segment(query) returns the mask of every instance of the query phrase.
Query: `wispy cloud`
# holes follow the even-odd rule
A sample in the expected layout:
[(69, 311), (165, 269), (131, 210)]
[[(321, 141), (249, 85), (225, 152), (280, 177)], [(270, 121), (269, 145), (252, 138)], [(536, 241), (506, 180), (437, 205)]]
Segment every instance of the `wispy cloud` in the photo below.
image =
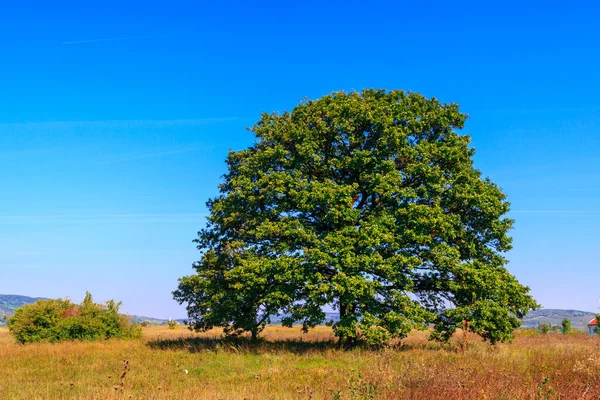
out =
[(170, 150), (166, 150), (142, 154), (134, 154), (127, 156), (111, 159), (104, 161), (98, 163), (97, 165), (106, 165), (118, 163), (122, 163), (135, 161), (148, 159), (157, 158), (185, 153), (193, 152), (199, 150), (203, 150), (212, 149), (217, 146), (206, 146), (202, 145), (200, 146), (191, 146), (189, 147)]
[(547, 210), (543, 209), (535, 210), (529, 209), (531, 210), (511, 210), (511, 213), (522, 214), (538, 214), (561, 215), (579, 215), (583, 216), (596, 214), (596, 211), (580, 210)]
[(180, 119), (164, 120), (93, 120), (71, 121), (55, 121), (33, 122), (0, 123), (0, 132), (5, 129), (14, 128), (50, 128), (73, 127), (89, 127), (98, 126), (110, 128), (117, 127), (141, 127), (150, 126), (157, 127), (180, 126), (191, 126), (212, 124), (238, 120), (241, 118), (235, 117), (212, 117), (210, 118)]
[[(65, 135), (78, 133), (83, 130), (98, 133), (120, 130), (131, 130), (135, 133), (161, 129), (182, 128), (191, 128), (222, 123), (239, 120), (239, 117), (214, 117), (212, 118), (178, 119), (166, 120), (99, 120), (30, 122), (0, 123), (0, 136), (5, 135), (20, 138), (30, 135), (39, 136), (44, 134), (49, 136), (55, 132), (60, 132)], [(148, 149), (145, 152), (121, 155), (112, 154), (114, 158), (97, 162), (99, 165), (155, 158), (212, 148), (216, 146), (197, 145), (192, 143), (184, 147)], [(0, 149), (0, 160), (48, 154), (54, 154), (58, 151), (82, 151), (86, 148), (73, 148), (58, 147), (52, 147), (27, 149), (29, 148)]]
[(67, 214), (45, 215), (0, 215), (0, 223), (5, 224), (25, 225), (46, 224), (101, 224), (105, 223), (112, 224), (132, 224), (155, 223), (174, 223), (197, 222), (205, 218), (208, 214), (200, 213), (168, 213), (164, 214)]
[(42, 254), (42, 252), (36, 251), (11, 251), (3, 249), (0, 252), (2, 257), (17, 257), (30, 256), (34, 256)]
[(152, 36), (130, 36), (126, 37), (103, 38), (97, 39), (82, 40), (72, 41), (64, 41), (60, 43), (63, 45), (71, 45), (91, 43), (99, 42), (118, 41), (136, 39), (148, 39), (154, 37)]
[(30, 149), (16, 150), (0, 152), (0, 159), (20, 157), (26, 156), (46, 154), (50, 154), (55, 152), (60, 149), (54, 148), (49, 148), (45, 149)]
[(572, 113), (596, 113), (600, 111), (600, 107), (596, 106), (589, 106), (585, 107), (563, 107), (535, 108), (530, 108), (508, 109), (482, 109), (476, 110), (476, 113), (505, 114), (515, 115), (542, 114)]

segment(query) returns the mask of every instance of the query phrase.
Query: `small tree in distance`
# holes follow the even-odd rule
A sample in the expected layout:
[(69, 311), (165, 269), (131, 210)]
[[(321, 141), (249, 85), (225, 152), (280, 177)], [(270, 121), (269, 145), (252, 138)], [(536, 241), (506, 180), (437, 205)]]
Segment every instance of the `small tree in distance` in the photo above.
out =
[(567, 334), (571, 332), (571, 323), (569, 319), (565, 318), (562, 322), (562, 332), (563, 334)]
[(250, 332), (254, 339), (275, 314), (285, 313), (284, 325), (302, 324), (304, 331), (325, 321), (324, 305), (332, 305), (339, 313), (339, 321), (332, 326), (341, 344), (350, 345), (362, 337), (372, 344), (406, 336), (412, 329), (434, 324), (433, 339), (447, 340), (467, 320), (471, 331), (493, 342), (510, 340), (525, 313), (538, 306), (528, 292), (506, 269), (504, 253), (512, 247), (508, 232), (514, 222), (505, 216), (510, 207), (502, 190), (474, 168), (469, 136), (458, 134), (467, 117), (457, 106), (403, 91), (365, 90), (361, 92), (337, 92), (315, 101), (306, 101), (284, 114), (264, 114), (252, 129), (256, 143), (246, 150), (231, 151), (226, 159), (228, 170), (217, 197), (208, 201), (208, 226), (200, 231), (196, 242), (202, 258), (194, 266), (196, 273), (180, 279), (174, 298), (186, 304), (191, 326), (200, 331), (222, 326), (227, 334)]

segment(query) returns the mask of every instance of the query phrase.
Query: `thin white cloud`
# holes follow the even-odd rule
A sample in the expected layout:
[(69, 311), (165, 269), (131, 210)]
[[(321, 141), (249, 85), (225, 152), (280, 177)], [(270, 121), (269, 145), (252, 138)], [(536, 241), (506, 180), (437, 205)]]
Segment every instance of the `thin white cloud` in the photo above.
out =
[(56, 121), (32, 122), (0, 123), (0, 133), (5, 129), (16, 128), (50, 128), (73, 127), (105, 127), (109, 128), (126, 127), (136, 127), (153, 126), (157, 127), (180, 126), (187, 126), (204, 125), (239, 120), (239, 117), (218, 117), (214, 118), (179, 119), (167, 120), (94, 120), (72, 121)]
[(596, 106), (589, 106), (587, 107), (573, 107), (541, 108), (530, 108), (508, 109), (487, 109), (475, 110), (479, 113), (510, 114), (518, 115), (535, 114), (542, 114), (565, 113), (590, 113), (590, 112), (594, 113), (600, 111), (600, 107)]
[(151, 36), (130, 36), (128, 37), (122, 37), (108, 38), (92, 39), (86, 40), (68, 41), (64, 41), (60, 43), (63, 45), (69, 45), (82, 44), (99, 42), (118, 41), (134, 39), (148, 39), (153, 37)]
[(0, 223), (7, 224), (27, 225), (34, 224), (100, 224), (104, 223), (115, 224), (121, 223), (126, 224), (159, 223), (163, 223), (196, 222), (206, 217), (208, 214), (200, 213), (167, 213), (165, 214), (77, 214), (33, 215), (0, 215)]
[(548, 210), (540, 209), (538, 210), (511, 210), (512, 213), (525, 214), (542, 214), (563, 215), (586, 215), (595, 214), (595, 211), (577, 210)]
[[(102, 132), (123, 129), (141, 130), (160, 129), (169, 129), (173, 127), (193, 128), (197, 126), (210, 125), (239, 120), (239, 117), (216, 117), (212, 118), (181, 119), (165, 120), (99, 120), (30, 122), (0, 123), (0, 135), (20, 137), (27, 134), (39, 135), (43, 131), (49, 135), (55, 132), (77, 132), (91, 130), (96, 130)], [(214, 148), (215, 146), (189, 144), (185, 147), (166, 148), (150, 150), (141, 154), (112, 155), (116, 158), (96, 162), (99, 165), (148, 159)], [(0, 151), (0, 160), (35, 155), (52, 154), (60, 150), (72, 151), (74, 148), (55, 148), (17, 149)], [(80, 147), (75, 150), (85, 150)]]
[(15, 257), (32, 256), (36, 256), (44, 253), (37, 251), (10, 251), (3, 249), (1, 250), (0, 251), (0, 255), (3, 257)]
[(34, 149), (16, 150), (10, 151), (0, 152), (0, 159), (35, 155), (47, 154), (55, 152), (60, 149), (55, 148), (51, 149)]
[(135, 161), (148, 159), (157, 158), (191, 152), (199, 150), (203, 150), (212, 149), (216, 146), (191, 146), (191, 147), (169, 150), (160, 151), (151, 153), (139, 154), (135, 154), (128, 156), (108, 160), (98, 163), (98, 165), (106, 165), (118, 163), (122, 163)]

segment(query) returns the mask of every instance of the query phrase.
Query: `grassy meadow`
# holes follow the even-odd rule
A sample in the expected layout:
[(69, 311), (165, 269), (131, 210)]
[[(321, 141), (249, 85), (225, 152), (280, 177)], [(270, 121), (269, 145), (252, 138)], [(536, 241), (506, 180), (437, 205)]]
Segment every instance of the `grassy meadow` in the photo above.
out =
[(400, 344), (382, 350), (370, 350), (362, 347), (343, 352), (336, 349), (330, 328), (321, 327), (305, 335), (297, 328), (268, 327), (263, 334), (264, 340), (257, 344), (251, 344), (246, 341), (222, 341), (218, 332), (195, 334), (184, 328), (171, 330), (163, 326), (144, 327), (143, 340), (91, 342), (18, 345), (5, 328), (0, 328), (0, 399), (337, 399), (597, 399), (600, 395), (600, 338), (583, 334), (565, 335), (556, 334), (542, 335), (518, 333), (514, 342), (493, 347), (472, 338), (465, 353), (459, 351), (460, 335), (447, 345), (428, 342), (426, 332), (415, 332)]

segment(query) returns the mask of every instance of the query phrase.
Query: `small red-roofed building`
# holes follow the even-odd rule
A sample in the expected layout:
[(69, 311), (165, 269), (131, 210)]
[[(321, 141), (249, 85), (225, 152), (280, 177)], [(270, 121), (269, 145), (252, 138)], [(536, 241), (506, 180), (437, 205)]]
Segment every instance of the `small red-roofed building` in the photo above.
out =
[(597, 322), (598, 324), (597, 318), (594, 318), (588, 322), (587, 327), (588, 325), (589, 334), (592, 335), (596, 333), (597, 327)]

